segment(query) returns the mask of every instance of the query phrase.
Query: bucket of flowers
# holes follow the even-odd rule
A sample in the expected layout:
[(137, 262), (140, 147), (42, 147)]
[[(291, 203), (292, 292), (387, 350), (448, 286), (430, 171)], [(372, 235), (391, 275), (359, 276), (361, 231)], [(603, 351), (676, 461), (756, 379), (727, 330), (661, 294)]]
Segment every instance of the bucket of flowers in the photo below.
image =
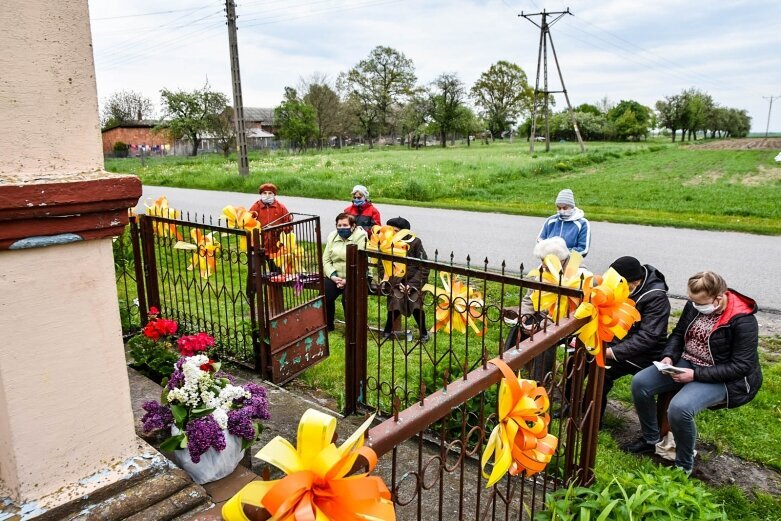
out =
[(205, 353), (206, 349), (214, 343), (214, 339), (205, 333), (183, 336), (177, 342), (181, 356), (174, 366), (174, 371), (164, 385), (160, 403), (153, 401), (144, 402), (143, 407), (146, 412), (142, 419), (144, 431), (149, 432), (170, 429), (170, 435), (160, 446), (161, 451), (173, 453), (172, 459), (193, 478), (196, 483), (203, 484), (223, 478), (233, 472), (243, 456), (245, 450), (257, 440), (262, 429), (261, 421), (270, 418), (265, 388), (252, 382), (239, 387), (231, 375), (220, 372), (220, 363), (209, 358)]
[(129, 352), (132, 358), (131, 366), (154, 381), (159, 383), (170, 374), (171, 368), (180, 356), (175, 347), (177, 341), (175, 337), (178, 330), (178, 323), (174, 320), (163, 318), (157, 308), (151, 307), (148, 312), (148, 322), (140, 333), (131, 338), (128, 342)]

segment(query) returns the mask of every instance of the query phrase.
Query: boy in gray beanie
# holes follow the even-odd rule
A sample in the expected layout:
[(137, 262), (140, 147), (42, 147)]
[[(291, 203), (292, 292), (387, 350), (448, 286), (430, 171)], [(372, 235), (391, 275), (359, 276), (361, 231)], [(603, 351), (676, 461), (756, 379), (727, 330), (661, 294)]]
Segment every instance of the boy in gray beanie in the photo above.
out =
[(589, 222), (585, 219), (583, 211), (576, 207), (574, 194), (571, 189), (563, 189), (558, 194), (555, 201), (557, 213), (546, 220), (538, 236), (538, 242), (552, 237), (561, 237), (565, 242), (569, 250), (579, 252), (584, 258), (588, 253), (591, 241)]

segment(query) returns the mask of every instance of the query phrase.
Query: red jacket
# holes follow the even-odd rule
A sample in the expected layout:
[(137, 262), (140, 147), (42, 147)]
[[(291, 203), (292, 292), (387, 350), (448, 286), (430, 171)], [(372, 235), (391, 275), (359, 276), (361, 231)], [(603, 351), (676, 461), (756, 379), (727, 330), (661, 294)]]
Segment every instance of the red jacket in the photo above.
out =
[[(255, 212), (262, 228), (270, 224), (276, 225), (292, 221), (293, 219), (288, 210), (282, 203), (277, 200), (273, 203), (267, 206), (259, 200), (250, 207), (249, 211)], [(272, 232), (262, 232), (264, 247), (267, 253), (273, 253), (277, 251), (276, 243), (279, 239), (279, 231), (291, 231), (287, 229), (277, 229)]]
[(357, 225), (362, 227), (369, 234), (371, 234), (371, 228), (375, 225), (381, 225), (381, 217), (379, 212), (371, 202), (368, 201), (360, 206), (352, 204), (345, 209), (344, 212), (345, 213), (355, 216)]

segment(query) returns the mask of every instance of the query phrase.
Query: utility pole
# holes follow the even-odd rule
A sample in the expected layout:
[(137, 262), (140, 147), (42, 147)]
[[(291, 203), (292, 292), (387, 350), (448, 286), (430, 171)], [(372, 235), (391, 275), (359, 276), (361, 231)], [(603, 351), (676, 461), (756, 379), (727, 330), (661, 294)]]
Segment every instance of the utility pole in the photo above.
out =
[(235, 8), (235, 2), (232, 0), (226, 0), (226, 10), (228, 30), (231, 67), (233, 97), (234, 105), (234, 114), (236, 129), (236, 137), (238, 157), (238, 166), (239, 174), (243, 176), (248, 176), (249, 170), (247, 152), (247, 146), (243, 108), (243, 103), (240, 74), (237, 38), (237, 32)]
[[(563, 93), (572, 119), (574, 130), (583, 153), (585, 148), (574, 113), (568, 95), (550, 31), (550, 27), (567, 14), (572, 15), (568, 7), (564, 12), (548, 12), (544, 9), (542, 12), (526, 14), (522, 12), (518, 16), (526, 19), (540, 29), (536, 78), (533, 99), (531, 122), (530, 151), (534, 152), (536, 133), (537, 94), (542, 94), (544, 107), (545, 129), (545, 140), (546, 152), (550, 150), (549, 94)], [(548, 91), (548, 65), (547, 48), (549, 43), (560, 79), (562, 91)], [(543, 76), (543, 89), (540, 91), (540, 83), (541, 63)], [(532, 17), (541, 16), (540, 23), (535, 22)], [(547, 17), (555, 17), (550, 23)]]
[(769, 109), (766, 128), (765, 137), (766, 138), (768, 138), (769, 132), (769, 127), (772, 109), (772, 107), (774, 99), (776, 99), (781, 98), (781, 94), (777, 96), (763, 97), (763, 99), (768, 99), (769, 101)]

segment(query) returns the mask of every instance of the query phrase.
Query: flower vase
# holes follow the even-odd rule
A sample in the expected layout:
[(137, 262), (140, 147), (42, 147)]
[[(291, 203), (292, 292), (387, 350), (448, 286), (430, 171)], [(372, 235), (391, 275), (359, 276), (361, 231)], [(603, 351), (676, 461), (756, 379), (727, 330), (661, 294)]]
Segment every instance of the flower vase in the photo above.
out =
[[(234, 471), (242, 459), (245, 452), (242, 448), (242, 438), (229, 433), (227, 430), (222, 430), (226, 443), (226, 448), (218, 452), (214, 447), (210, 447), (206, 453), (202, 454), (198, 463), (193, 462), (190, 454), (187, 448), (175, 450), (172, 454), (172, 458), (176, 464), (190, 475), (194, 482), (201, 484), (212, 482), (226, 477)], [(179, 434), (179, 429), (175, 425), (170, 428), (173, 436)]]

